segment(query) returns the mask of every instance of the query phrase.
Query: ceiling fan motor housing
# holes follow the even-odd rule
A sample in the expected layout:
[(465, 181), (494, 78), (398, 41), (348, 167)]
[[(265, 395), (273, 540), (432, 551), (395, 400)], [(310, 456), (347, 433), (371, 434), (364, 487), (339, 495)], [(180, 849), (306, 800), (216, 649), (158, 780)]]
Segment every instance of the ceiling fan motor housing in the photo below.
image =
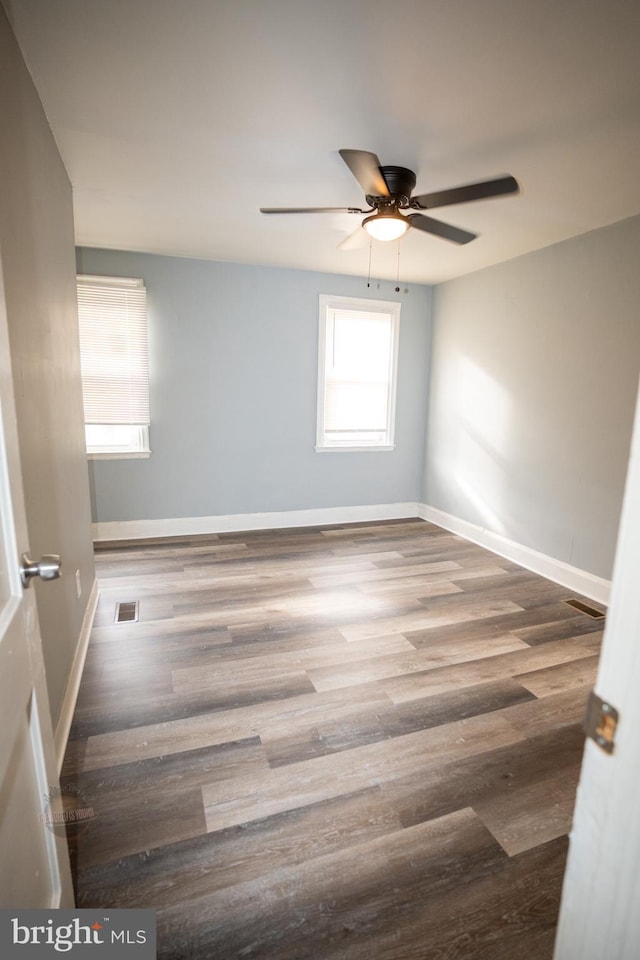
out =
[(373, 207), (385, 205), (390, 199), (396, 207), (409, 208), (411, 195), (416, 183), (416, 174), (407, 168), (396, 166), (380, 166), (380, 170), (389, 189), (390, 197), (367, 196), (367, 202)]

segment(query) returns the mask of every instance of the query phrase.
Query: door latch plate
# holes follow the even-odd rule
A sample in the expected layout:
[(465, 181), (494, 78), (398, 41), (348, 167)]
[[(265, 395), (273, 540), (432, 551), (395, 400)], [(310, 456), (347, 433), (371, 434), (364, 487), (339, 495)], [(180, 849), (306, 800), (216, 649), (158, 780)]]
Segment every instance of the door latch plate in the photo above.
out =
[(592, 739), (599, 747), (609, 754), (613, 753), (615, 745), (615, 735), (619, 718), (619, 714), (616, 708), (592, 691), (588, 699), (584, 728), (586, 735)]

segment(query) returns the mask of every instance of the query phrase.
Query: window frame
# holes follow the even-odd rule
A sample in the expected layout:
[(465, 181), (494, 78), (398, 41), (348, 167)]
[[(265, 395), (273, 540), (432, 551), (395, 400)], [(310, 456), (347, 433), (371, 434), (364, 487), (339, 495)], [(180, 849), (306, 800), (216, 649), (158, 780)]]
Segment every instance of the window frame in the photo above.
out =
[[(146, 389), (146, 422), (135, 423), (123, 422), (96, 423), (85, 419), (85, 439), (86, 455), (89, 460), (114, 459), (145, 459), (150, 457), (151, 453), (149, 442), (149, 413), (148, 409), (150, 384), (149, 380), (148, 307), (146, 286), (143, 279), (140, 278), (77, 274), (78, 301), (80, 301), (80, 287), (98, 287), (105, 291), (111, 289), (121, 292), (125, 290), (137, 290), (143, 293), (143, 318), (144, 352), (138, 356), (144, 357), (147, 372)], [(89, 433), (101, 431), (105, 434), (101, 439), (92, 441)], [(109, 438), (109, 431), (121, 434), (121, 439), (112, 442)], [(85, 397), (83, 379), (83, 402)]]
[[(395, 450), (395, 423), (401, 303), (397, 301), (391, 301), (333, 295), (319, 294), (319, 318), (317, 408), (316, 452), (388, 452)], [(333, 441), (327, 442), (325, 435), (325, 404), (327, 329), (331, 310), (347, 310), (351, 312), (372, 313), (388, 313), (391, 321), (391, 347), (389, 361), (389, 390), (387, 406), (387, 419), (384, 442), (350, 441), (340, 444)]]

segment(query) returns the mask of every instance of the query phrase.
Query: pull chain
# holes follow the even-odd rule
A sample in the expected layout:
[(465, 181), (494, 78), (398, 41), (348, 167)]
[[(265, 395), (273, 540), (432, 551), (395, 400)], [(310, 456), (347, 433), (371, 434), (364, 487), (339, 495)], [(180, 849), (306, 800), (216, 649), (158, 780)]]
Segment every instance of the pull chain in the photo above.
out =
[(370, 288), (371, 284), (371, 272), (372, 250), (372, 238), (370, 238), (369, 243), (369, 251), (368, 266), (368, 270), (367, 287)]

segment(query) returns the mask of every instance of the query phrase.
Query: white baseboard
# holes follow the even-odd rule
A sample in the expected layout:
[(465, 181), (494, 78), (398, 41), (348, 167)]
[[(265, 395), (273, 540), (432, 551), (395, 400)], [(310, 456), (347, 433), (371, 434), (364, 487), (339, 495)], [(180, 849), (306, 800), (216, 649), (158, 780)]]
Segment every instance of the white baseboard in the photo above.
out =
[(603, 604), (608, 604), (611, 585), (611, 581), (594, 575), (499, 535), (477, 525), (425, 504), (418, 504), (417, 515), (422, 518), (484, 547), (524, 567), (573, 591)]
[(457, 534), (571, 590), (604, 604), (608, 604), (611, 582), (601, 578), (433, 507), (415, 502), (387, 504), (321, 508), (304, 510), (149, 520), (101, 522), (93, 523), (93, 538), (97, 542), (189, 536), (268, 529), (278, 529), (419, 517)]
[(373, 505), (322, 508), (290, 511), (150, 520), (99, 522), (93, 524), (93, 537), (96, 542), (119, 540), (189, 536), (268, 529), (278, 529), (417, 517), (419, 505), (415, 502)]
[(54, 738), (58, 775), (61, 771), (76, 703), (90, 637), (97, 606), (99, 594), (97, 580), (94, 579), (83, 618), (75, 654), (71, 668), (62, 706), (55, 731)]

